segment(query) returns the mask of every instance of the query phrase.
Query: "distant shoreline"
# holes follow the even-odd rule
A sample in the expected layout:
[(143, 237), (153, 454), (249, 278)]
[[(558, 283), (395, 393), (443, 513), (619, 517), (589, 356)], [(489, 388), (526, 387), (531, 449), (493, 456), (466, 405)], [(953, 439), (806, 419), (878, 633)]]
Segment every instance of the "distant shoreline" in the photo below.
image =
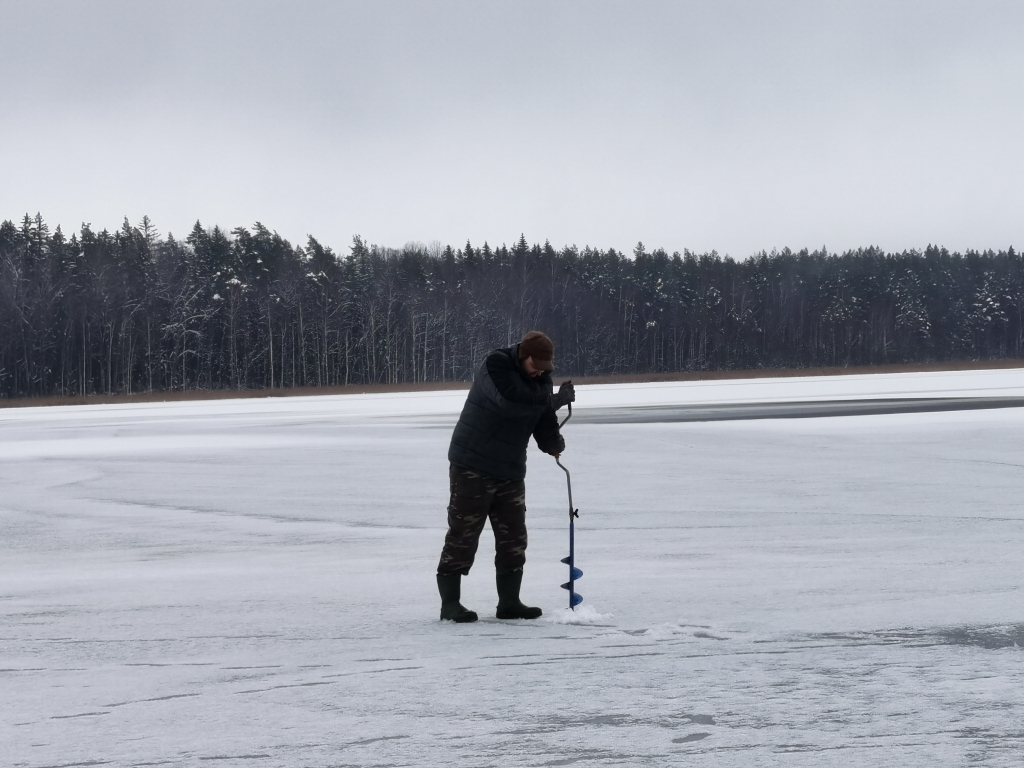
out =
[[(271, 397), (284, 397), (467, 390), (471, 383), (467, 381), (388, 384), (356, 384), (341, 386), (230, 390), (196, 390), (127, 394), (35, 397), (0, 399), (0, 408), (167, 402)], [(1008, 359), (862, 366), (732, 370), (623, 374), (579, 377), (555, 377), (556, 382), (570, 378), (577, 384), (612, 384), (776, 378), (929, 372), (939, 372), (996, 369), (1024, 369), (1024, 359)]]

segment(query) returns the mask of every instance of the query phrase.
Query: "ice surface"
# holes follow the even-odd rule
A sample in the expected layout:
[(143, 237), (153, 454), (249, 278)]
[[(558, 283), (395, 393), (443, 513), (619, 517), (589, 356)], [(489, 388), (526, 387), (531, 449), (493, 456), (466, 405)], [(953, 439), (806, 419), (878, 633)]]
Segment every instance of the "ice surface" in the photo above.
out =
[[(1024, 409), (704, 423), (576, 423), (565, 428), (578, 520), (576, 554), (585, 604), (565, 621), (566, 504), (564, 476), (550, 459), (531, 449), (527, 484), (531, 538), (522, 596), (547, 612), (538, 622), (497, 622), (488, 532), (462, 601), (482, 615), (473, 626), (438, 622), (433, 573), (444, 531), (448, 440), (465, 392), (423, 393), (0, 410), (0, 763), (13, 766), (122, 765), (396, 766), (400, 765), (1019, 766), (1024, 758), (1024, 563)], [(579, 387), (577, 411), (652, 405), (894, 397), (983, 397), (1024, 395), (1024, 371), (979, 372)]]

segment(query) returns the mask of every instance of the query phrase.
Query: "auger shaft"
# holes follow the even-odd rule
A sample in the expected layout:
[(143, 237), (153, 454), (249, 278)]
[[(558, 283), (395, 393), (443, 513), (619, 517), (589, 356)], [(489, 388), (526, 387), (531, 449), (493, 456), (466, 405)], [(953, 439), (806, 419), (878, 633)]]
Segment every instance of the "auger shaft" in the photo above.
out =
[[(563, 558), (562, 562), (569, 565), (569, 581), (561, 586), (569, 591), (569, 606), (573, 611), (582, 601), (582, 596), (576, 593), (574, 587), (574, 581), (582, 577), (582, 571), (575, 567), (574, 552), (574, 520), (578, 515), (578, 510), (574, 508), (572, 497), (570, 472), (560, 461), (560, 457), (556, 456), (556, 462), (566, 475), (567, 483), (569, 510), (569, 554), (567, 558)], [(568, 404), (568, 414), (559, 426), (563, 426), (568, 421), (572, 414), (572, 406)]]

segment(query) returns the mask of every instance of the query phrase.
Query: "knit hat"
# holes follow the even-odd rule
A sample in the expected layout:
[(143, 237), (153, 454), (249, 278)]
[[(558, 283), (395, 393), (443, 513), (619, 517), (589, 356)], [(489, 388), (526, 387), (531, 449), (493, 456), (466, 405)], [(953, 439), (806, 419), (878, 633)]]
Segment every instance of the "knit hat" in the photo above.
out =
[(531, 356), (534, 365), (539, 369), (545, 371), (553, 371), (553, 363), (554, 345), (551, 339), (543, 333), (538, 331), (529, 331), (523, 337), (519, 346), (519, 356), (521, 360)]

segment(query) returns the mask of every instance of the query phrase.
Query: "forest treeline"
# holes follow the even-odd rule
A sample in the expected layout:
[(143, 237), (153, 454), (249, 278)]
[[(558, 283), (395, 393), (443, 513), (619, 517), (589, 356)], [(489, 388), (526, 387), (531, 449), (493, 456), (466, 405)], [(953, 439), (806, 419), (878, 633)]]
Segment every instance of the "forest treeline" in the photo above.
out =
[(936, 247), (896, 254), (869, 247), (844, 253), (775, 251), (737, 261), (711, 253), (649, 251), (640, 243), (632, 252), (530, 244), (522, 237), (512, 247), (408, 245), (400, 250), (367, 244), (356, 236), (346, 253), (336, 253), (312, 237), (297, 247), (262, 225), (225, 231), (196, 224), (185, 240), (160, 235), (149, 220), (97, 232), (86, 224), (69, 238), (37, 216), (0, 224), (0, 397), (466, 380), (489, 350), (515, 342), (526, 329), (543, 329), (555, 339), (557, 375), (571, 375), (846, 365), (1021, 357), (1024, 334), (1024, 265), (1015, 250), (955, 253)]

